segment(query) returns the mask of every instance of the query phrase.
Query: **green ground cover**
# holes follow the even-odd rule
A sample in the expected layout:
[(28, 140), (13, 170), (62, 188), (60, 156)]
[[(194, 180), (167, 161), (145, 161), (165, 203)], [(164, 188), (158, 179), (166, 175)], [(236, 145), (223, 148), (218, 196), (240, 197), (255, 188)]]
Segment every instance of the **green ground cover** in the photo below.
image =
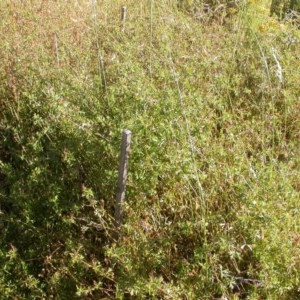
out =
[[(3, 0), (0, 4), (0, 200), (0, 299), (296, 299), (300, 298), (300, 211), (299, 202), (300, 130), (299, 49), (300, 37), (296, 19), (279, 20), (289, 7), (278, 1), (206, 1), (159, 1), (79, 0), (75, 1)], [(117, 241), (112, 233), (121, 131), (126, 128), (132, 130), (132, 145), (123, 226), (119, 229)], [(125, 23), (121, 21), (121, 6), (126, 4), (127, 12)], [(275, 12), (271, 17), (270, 8)]]

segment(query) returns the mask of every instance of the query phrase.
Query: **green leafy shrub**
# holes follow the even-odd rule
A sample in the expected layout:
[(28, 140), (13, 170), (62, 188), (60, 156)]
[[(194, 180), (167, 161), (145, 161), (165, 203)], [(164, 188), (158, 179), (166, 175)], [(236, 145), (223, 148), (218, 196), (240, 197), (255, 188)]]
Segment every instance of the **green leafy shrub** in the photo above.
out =
[(296, 12), (300, 12), (300, 5), (299, 1), (295, 0), (287, 0), (289, 1), (283, 0), (272, 0), (270, 11), (271, 15), (275, 14), (281, 18), (282, 19), (289, 13), (293, 11)]

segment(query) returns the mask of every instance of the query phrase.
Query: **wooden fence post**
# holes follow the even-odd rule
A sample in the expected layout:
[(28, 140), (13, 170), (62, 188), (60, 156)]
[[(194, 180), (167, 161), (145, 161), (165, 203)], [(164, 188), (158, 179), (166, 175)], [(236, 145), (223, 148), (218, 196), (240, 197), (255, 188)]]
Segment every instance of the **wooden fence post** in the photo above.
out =
[(126, 20), (127, 9), (125, 5), (123, 7), (122, 5), (121, 11), (121, 15), (122, 27), (122, 31), (125, 32)]
[(121, 146), (120, 163), (119, 168), (117, 197), (116, 198), (115, 213), (114, 218), (116, 227), (120, 226), (122, 222), (122, 205), (125, 199), (126, 182), (127, 178), (128, 170), (129, 155), (130, 151), (131, 135), (131, 131), (129, 130), (123, 130), (122, 135), (122, 142)]

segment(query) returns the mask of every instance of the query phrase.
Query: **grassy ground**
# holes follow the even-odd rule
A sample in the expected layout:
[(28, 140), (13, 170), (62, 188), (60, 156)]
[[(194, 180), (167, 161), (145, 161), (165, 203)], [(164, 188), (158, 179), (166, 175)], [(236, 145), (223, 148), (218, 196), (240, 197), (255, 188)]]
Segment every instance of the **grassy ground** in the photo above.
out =
[[(300, 297), (299, 174), (299, 31), (290, 22), (282, 23), (269, 15), (270, 1), (240, 1), (239, 5), (213, 4), (203, 7), (200, 1), (73, 1), (14, 1), (1, 1), (0, 76), (0, 183), (1, 222), (0, 260), (3, 267), (0, 271), (0, 299), (296, 299)], [(132, 148), (123, 224), (117, 241), (111, 233), (121, 131), (125, 128), (132, 130)], [(121, 7), (126, 4), (127, 10), (126, 23), (121, 22)]]

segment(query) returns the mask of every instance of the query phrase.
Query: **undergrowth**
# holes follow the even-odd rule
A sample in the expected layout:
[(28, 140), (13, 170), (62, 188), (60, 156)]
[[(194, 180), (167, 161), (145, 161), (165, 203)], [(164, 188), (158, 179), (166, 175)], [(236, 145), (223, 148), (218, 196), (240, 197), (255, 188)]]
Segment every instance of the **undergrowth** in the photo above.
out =
[[(0, 76), (0, 228), (1, 232), (0, 251), (0, 299), (296, 299), (300, 297), (299, 174), (299, 31), (293, 21), (280, 22), (270, 15), (270, 2), (261, 1), (126, 1), (127, 19), (121, 23), (121, 1), (14, 1), (1, 1)], [(123, 223), (116, 238), (113, 220), (121, 131), (126, 128), (132, 130), (132, 146)]]

